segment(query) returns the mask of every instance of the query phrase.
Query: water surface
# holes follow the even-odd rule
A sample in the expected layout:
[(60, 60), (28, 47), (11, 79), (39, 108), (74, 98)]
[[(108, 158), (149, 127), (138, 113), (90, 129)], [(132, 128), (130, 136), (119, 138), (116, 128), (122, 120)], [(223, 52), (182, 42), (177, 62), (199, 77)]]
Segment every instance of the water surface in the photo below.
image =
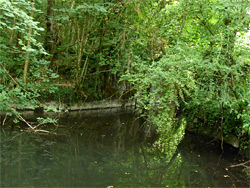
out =
[(37, 135), (20, 131), (18, 128), (8, 128), (7, 124), (2, 128), (1, 137), (1, 187), (106, 187), (110, 186), (117, 187), (247, 187), (249, 185), (240, 169), (232, 168), (228, 166), (238, 162), (234, 159), (238, 152), (230, 147), (226, 147), (224, 152), (221, 151), (220, 144), (216, 142), (209, 142), (210, 140), (194, 134), (186, 133), (184, 138), (179, 145), (178, 137), (171, 135), (165, 135), (168, 143), (160, 144), (155, 144), (159, 136), (155, 134), (154, 129), (139, 119), (135, 117), (133, 112), (112, 110), (100, 111), (76, 112), (62, 115), (60, 119), (59, 126), (56, 131), (58, 135)]

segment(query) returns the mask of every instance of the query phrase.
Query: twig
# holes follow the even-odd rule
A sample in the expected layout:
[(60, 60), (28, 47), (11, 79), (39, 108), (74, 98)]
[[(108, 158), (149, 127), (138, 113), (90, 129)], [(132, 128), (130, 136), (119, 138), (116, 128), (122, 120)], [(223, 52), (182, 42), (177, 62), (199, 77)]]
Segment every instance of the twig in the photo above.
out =
[(119, 98), (119, 99), (123, 98), (121, 97), (127, 94), (127, 93), (131, 91), (132, 90), (127, 90), (127, 91), (122, 93)]
[[(248, 163), (250, 163), (250, 159), (249, 161), (247, 161), (243, 163), (241, 163), (234, 165), (228, 166), (232, 168), (233, 167), (237, 167), (242, 166), (246, 168), (250, 169), (250, 166), (246, 166), (247, 162)], [(249, 164), (249, 165), (250, 165), (250, 164)]]
[(1, 65), (2, 67), (5, 71), (8, 76), (12, 79), (14, 83), (18, 86), (24, 91), (26, 91), (26, 89), (21, 86), (15, 79), (11, 76), (3, 65)]
[(7, 114), (6, 114), (4, 119), (3, 122), (2, 126), (4, 126), (5, 122), (7, 118)]
[(40, 126), (46, 124), (43, 122), (39, 124), (35, 126), (34, 125), (34, 129), (35, 129)]
[(32, 132), (38, 134), (52, 134), (56, 135), (56, 133), (49, 131), (38, 129), (40, 130), (30, 129), (25, 132)]
[(8, 105), (8, 107), (12, 110), (19, 120), (23, 121), (25, 123), (33, 130), (34, 130), (34, 127), (25, 120), (16, 110)]

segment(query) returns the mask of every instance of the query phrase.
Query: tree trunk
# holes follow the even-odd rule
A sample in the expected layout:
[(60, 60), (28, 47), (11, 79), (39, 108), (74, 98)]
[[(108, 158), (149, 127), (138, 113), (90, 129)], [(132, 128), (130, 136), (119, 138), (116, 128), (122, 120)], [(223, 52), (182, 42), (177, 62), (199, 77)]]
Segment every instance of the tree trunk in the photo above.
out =
[[(29, 62), (30, 52), (28, 51), (26, 55), (24, 68), (23, 81), (26, 85), (27, 79), (27, 74)], [(28, 36), (30, 37), (32, 33), (32, 27), (29, 27), (29, 31)], [(27, 49), (29, 49), (30, 45), (30, 40), (28, 40), (27, 43)], [(30, 16), (32, 19), (34, 15), (34, 10), (33, 10), (32, 10)], [(34, 8), (35, 0), (33, 0), (32, 5), (31, 3), (32, 9), (35, 9)]]
[[(13, 50), (13, 44), (15, 33), (15, 29), (12, 30), (11, 32), (10, 43), (10, 50), (11, 48), (10, 52), (11, 50), (10, 54), (10, 58), (12, 58)], [(15, 28), (16, 24), (16, 14), (14, 16), (14, 20), (13, 27), (14, 29)]]
[[(53, 52), (52, 51), (54, 40), (53, 34), (54, 30), (53, 17), (53, 9), (55, 5), (55, 0), (48, 0), (47, 4), (47, 8), (46, 23), (46, 28), (45, 45), (45, 50), (49, 53)], [(53, 54), (51, 54), (51, 57), (53, 57)], [(51, 59), (52, 61), (52, 58)]]

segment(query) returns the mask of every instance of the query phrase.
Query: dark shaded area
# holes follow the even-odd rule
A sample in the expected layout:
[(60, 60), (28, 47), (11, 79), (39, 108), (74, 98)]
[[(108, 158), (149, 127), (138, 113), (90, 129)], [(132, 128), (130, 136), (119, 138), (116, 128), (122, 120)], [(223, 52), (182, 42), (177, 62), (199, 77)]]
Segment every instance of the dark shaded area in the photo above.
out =
[(242, 157), (239, 154), (239, 150), (230, 145), (224, 143), (222, 151), (221, 145), (221, 141), (216, 140), (210, 137), (207, 137), (203, 135), (198, 135), (194, 133), (186, 132), (185, 137), (179, 145), (178, 148), (181, 154), (183, 160), (181, 174), (185, 180), (187, 187), (250, 187), (250, 180), (248, 183), (244, 173), (242, 173), (243, 168), (228, 168), (233, 164), (237, 164), (247, 159), (240, 158)]

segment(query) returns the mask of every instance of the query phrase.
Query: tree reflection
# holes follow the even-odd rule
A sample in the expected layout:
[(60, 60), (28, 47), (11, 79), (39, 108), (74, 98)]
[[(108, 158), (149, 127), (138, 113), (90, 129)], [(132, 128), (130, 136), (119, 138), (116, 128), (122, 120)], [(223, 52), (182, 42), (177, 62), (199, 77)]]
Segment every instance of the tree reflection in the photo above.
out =
[[(189, 143), (178, 145), (184, 136), (185, 120), (181, 121), (177, 129), (171, 129), (160, 134), (155, 134), (152, 128), (149, 132), (149, 125), (142, 125), (139, 119), (134, 118), (131, 114), (118, 114), (102, 117), (82, 117), (75, 116), (71, 118), (62, 119), (61, 126), (65, 128), (58, 128), (58, 136), (52, 135), (42, 136), (16, 131), (9, 131), (5, 130), (6, 134), (1, 136), (1, 187), (25, 187), (29, 186), (40, 187), (104, 187), (110, 186), (119, 187), (180, 187), (203, 186), (207, 185), (210, 180), (217, 181), (214, 185), (218, 186), (223, 185), (224, 179), (211, 179), (211, 173), (206, 171), (207, 167), (207, 161), (201, 158), (197, 158), (197, 152), (190, 153), (193, 149)], [(209, 169), (216, 168), (217, 161), (211, 164)], [(199, 168), (196, 164), (200, 164)]]

